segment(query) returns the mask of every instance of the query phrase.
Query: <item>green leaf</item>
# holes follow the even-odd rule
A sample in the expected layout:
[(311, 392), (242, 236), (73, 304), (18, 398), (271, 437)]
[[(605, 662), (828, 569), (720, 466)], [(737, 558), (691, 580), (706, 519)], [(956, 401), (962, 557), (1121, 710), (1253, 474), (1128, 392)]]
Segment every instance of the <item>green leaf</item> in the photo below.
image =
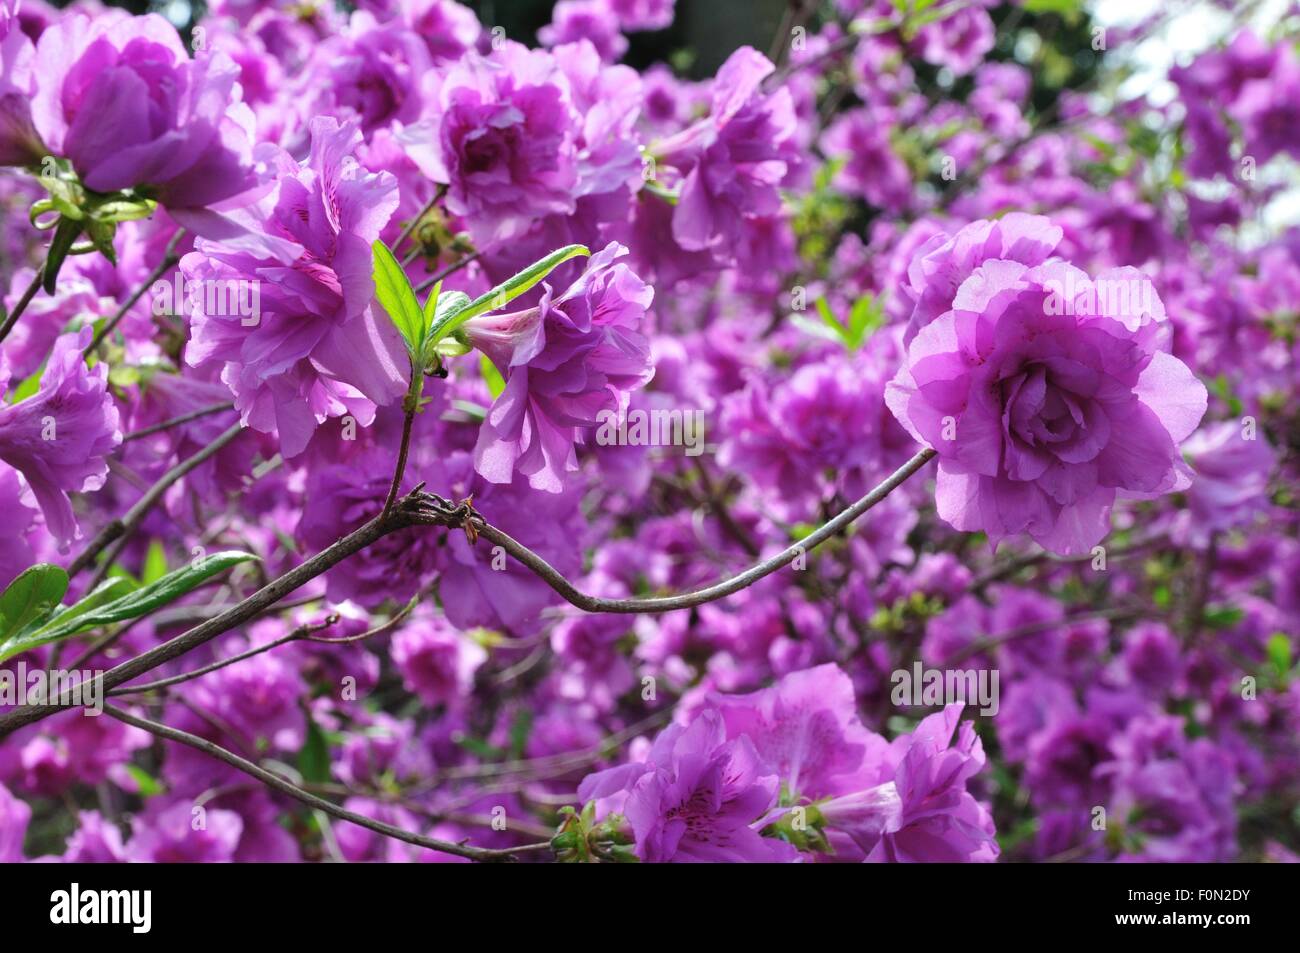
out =
[(164, 576), (166, 572), (166, 556), (162, 541), (154, 538), (151, 542), (146, 554), (141, 574), (141, 581), (146, 584), (154, 582)]
[(510, 745), (510, 758), (515, 759), (522, 758), (529, 738), (533, 728), (533, 712), (527, 708), (521, 708), (517, 710), (509, 731)]
[(844, 325), (838, 320), (824, 296), (818, 298), (815, 302), (815, 306), (824, 323), (829, 327), (836, 332), (836, 335), (842, 338), (846, 332)]
[(54, 294), (58, 275), (63, 263), (83, 229), (83, 223), (65, 215), (60, 217), (49, 247), (43, 271), (42, 287), (47, 294)]
[(401, 265), (382, 241), (377, 240), (372, 244), (373, 258), (373, 277), (375, 282), (377, 298), (406, 343), (409, 355), (413, 363), (418, 363), (422, 354), (427, 325), (413, 288)]
[(69, 582), (67, 574), (61, 567), (42, 563), (26, 569), (13, 580), (0, 596), (0, 642), (3, 642), (39, 620), (47, 617), (59, 604), (67, 590)]
[(127, 198), (115, 197), (94, 206), (91, 211), (92, 218), (102, 223), (113, 223), (143, 219), (153, 214), (157, 206), (157, 201), (141, 198)]
[(115, 576), (102, 582), (93, 590), (71, 606), (59, 606), (36, 626), (28, 626), (22, 633), (20, 637), (24, 642), (47, 629), (71, 624), (74, 620), (119, 598), (138, 587), (138, 583), (128, 576)]
[(1292, 665), (1292, 660), (1290, 640), (1286, 634), (1279, 632), (1271, 636), (1266, 643), (1267, 655), (1276, 672), (1280, 677), (1284, 677), (1290, 672)]
[[(210, 555), (172, 571), (153, 582), (122, 594), (122, 587), (132, 585), (131, 581), (118, 578), (108, 580), (81, 601), (60, 613), (44, 620), (37, 629), (29, 627), (0, 641), (0, 661), (34, 647), (56, 641), (93, 628), (142, 616), (179, 599), (213, 576), (237, 564), (258, 558), (251, 554), (239, 551), (226, 551)], [(54, 605), (66, 590), (66, 574), (63, 574), (63, 589), (54, 600)], [(116, 590), (104, 591), (111, 586), (118, 586)]]
[(494, 400), (504, 391), (506, 383), (501, 373), (486, 355), (480, 355), (480, 372)]
[(1029, 12), (1036, 13), (1057, 13), (1065, 15), (1077, 13), (1081, 5), (1080, 0), (1025, 0), (1024, 9)]
[(140, 766), (133, 763), (126, 763), (125, 769), (137, 785), (139, 795), (143, 798), (155, 796), (162, 793), (164, 789), (161, 783)]
[[(440, 306), (441, 290), (443, 282), (440, 279), (432, 288), (427, 298), (423, 307), (423, 319), (426, 327), (432, 326), (437, 316), (437, 311)], [(465, 296), (467, 300), (469, 296)]]
[(430, 346), (436, 346), (439, 340), (453, 332), (467, 321), (478, 315), (503, 308), (507, 303), (525, 293), (548, 276), (556, 267), (573, 258), (590, 255), (590, 251), (586, 246), (574, 244), (559, 249), (503, 282), (461, 308), (438, 306), (438, 315), (430, 332)]
[(1206, 610), (1204, 614), (1204, 621), (1207, 626), (1213, 629), (1228, 629), (1238, 624), (1245, 616), (1244, 610), (1236, 606), (1217, 606)]
[(330, 768), (331, 764), (327, 740), (325, 734), (314, 720), (310, 720), (304, 744), (298, 755), (298, 769), (305, 782), (316, 784), (328, 783), (331, 779)]

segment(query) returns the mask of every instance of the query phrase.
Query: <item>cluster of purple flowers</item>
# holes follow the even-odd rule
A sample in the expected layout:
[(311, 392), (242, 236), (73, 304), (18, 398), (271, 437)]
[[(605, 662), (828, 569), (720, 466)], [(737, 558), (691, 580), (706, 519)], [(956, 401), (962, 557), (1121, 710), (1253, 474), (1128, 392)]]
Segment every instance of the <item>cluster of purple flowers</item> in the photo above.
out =
[[(1293, 45), (1239, 25), (1168, 72), (1175, 93), (1108, 103), (1050, 79), (1076, 62), (1053, 48), (1031, 3), (1004, 21), (989, 2), (934, 5), (928, 14), (885, 0), (836, 0), (776, 46), (728, 50), (710, 76), (622, 62), (675, 20), (674, 0), (560, 0), (537, 37), (510, 37), (455, 0), (216, 1), (184, 37), (162, 15), (0, 0), (0, 593), (36, 563), (70, 570), (69, 605), (99, 584), (144, 586), (221, 548), (259, 557), (165, 607), (7, 657), (7, 638), (24, 627), (0, 610), (0, 720), (23, 710), (19, 672), (106, 671), (215, 615), (391, 511), (390, 497), (424, 490), (474, 518), (454, 526), (404, 525), (343, 556), (277, 604), (144, 677), (212, 671), (115, 702), (257, 761), (290, 765), (353, 813), (451, 843), (503, 849), (555, 839), (521, 857), (655, 862), (1204, 861), (1295, 859), (1300, 773), (1299, 227), (1278, 227), (1300, 157), (1300, 62)], [(444, 861), (460, 859), (320, 817), (217, 760), (111, 717), (57, 711), (0, 737), (0, 861)], [(480, 528), (485, 521), (597, 599), (648, 598), (702, 588), (798, 542), (912, 460), (918, 469), (844, 532), (725, 599), (651, 615), (585, 613)], [(431, 350), (418, 353), (376, 282), (379, 243), (417, 292)], [(915, 671), (972, 691), (892, 692)], [(1091, 64), (1099, 72), (1145, 36), (1140, 26)], [(574, 253), (544, 275), (528, 268), (566, 247)]]

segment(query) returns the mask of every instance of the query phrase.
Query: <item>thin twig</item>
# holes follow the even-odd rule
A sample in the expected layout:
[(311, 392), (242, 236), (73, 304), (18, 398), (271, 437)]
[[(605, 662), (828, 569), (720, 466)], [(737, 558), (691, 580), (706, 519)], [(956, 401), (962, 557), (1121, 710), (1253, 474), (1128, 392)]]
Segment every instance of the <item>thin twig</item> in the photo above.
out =
[(106, 693), (110, 696), (143, 693), (162, 689), (196, 679), (231, 665), (236, 664), (290, 642), (304, 638), (312, 632), (319, 631), (337, 623), (339, 617), (335, 614), (331, 614), (320, 622), (301, 624), (288, 634), (263, 644), (255, 646), (236, 655), (221, 659), (197, 669), (166, 678), (139, 685), (121, 686)]
[[(381, 518), (386, 519), (391, 513), (396, 502), (407, 464), (414, 417), (416, 409), (413, 405), (407, 407), (404, 414), (403, 428), (397, 461), (388, 493), (381, 514)], [(411, 372), (413, 376), (421, 372), (413, 366)]]
[(438, 273), (419, 284), (414, 290), (418, 293), (422, 293), (441, 281), (478, 259), (481, 255), (482, 251), (476, 251), (463, 257), (456, 262), (448, 266)]
[(549, 844), (531, 844), (513, 848), (498, 849), (480, 848), (423, 836), (356, 813), (303, 790), (288, 780), (206, 739), (157, 722), (135, 716), (112, 705), (104, 704), (104, 713), (128, 725), (141, 729), (161, 738), (186, 745), (217, 759), (257, 779), (267, 786), (312, 808), (378, 833), (419, 847), (480, 861), (506, 861), (514, 859), (516, 854), (549, 849)]
[[(967, 591), (974, 592), (981, 590), (991, 584), (1013, 575), (1021, 570), (1040, 563), (1045, 562), (1067, 565), (1089, 562), (1095, 558), (1092, 552), (1071, 556), (1059, 556), (1044, 550), (1011, 558), (1005, 562), (991, 568), (973, 580)], [(1138, 552), (1166, 539), (1166, 533), (1157, 533), (1108, 550), (1104, 554), (1107, 561)]]
[(0, 341), (4, 340), (11, 331), (24, 311), (40, 288), (44, 270), (43, 266), (38, 268), (31, 283), (15, 305), (14, 310), (8, 314), (0, 328)]
[[(239, 603), (162, 644), (158, 645), (104, 673), (102, 684), (104, 690), (110, 690), (183, 655), (260, 615), (287, 595), (388, 534), (417, 524), (413, 516), (413, 505), (407, 499), (398, 507), (387, 521), (372, 519), (316, 555), (266, 585)], [(0, 714), (0, 738), (27, 724), (34, 723), (73, 705), (75, 686), (44, 705), (25, 705)], [(428, 526), (432, 521), (426, 512), (419, 522)]]
[(112, 332), (129, 311), (153, 284), (169, 269), (177, 264), (180, 256), (176, 252), (177, 246), (185, 233), (185, 228), (179, 228), (168, 243), (161, 261), (136, 289), (110, 320), (103, 325), (83, 352), (83, 357), (87, 357), (96, 350), (99, 346)]
[(173, 467), (151, 486), (144, 496), (132, 506), (124, 516), (109, 523), (68, 567), (68, 576), (73, 576), (92, 564), (101, 551), (112, 544), (105, 559), (96, 572), (88, 589), (93, 589), (106, 575), (109, 569), (135, 530), (166, 491), (183, 477), (232, 442), (242, 431), (242, 423), (236, 423), (206, 447)]
[(425, 206), (408, 223), (390, 247), (390, 251), (395, 255), (400, 247), (411, 235), (423, 219), (435, 206), (447, 190), (447, 185), (440, 185)]
[[(707, 588), (674, 596), (643, 599), (604, 599), (583, 593), (539, 556), (487, 522), (466, 503), (458, 505), (416, 489), (405, 497), (388, 517), (376, 517), (220, 615), (113, 668), (102, 676), (102, 690), (108, 691), (185, 654), (250, 619), (288, 594), (386, 535), (416, 525), (462, 528), (468, 526), (508, 551), (570, 603), (589, 612), (654, 613), (689, 608), (726, 597), (762, 579), (838, 533), (879, 502), (935, 456), (935, 451), (926, 447), (872, 491), (798, 543), (746, 571)], [(24, 705), (0, 715), (0, 738), (73, 705), (75, 686), (43, 705)]]
[(126, 434), (122, 439), (123, 443), (134, 441), (188, 423), (206, 416), (234, 409), (234, 403), (230, 401), (214, 404), (172, 418)]
[(950, 667), (981, 653), (1019, 639), (1088, 621), (1122, 621), (1154, 614), (1137, 607), (1114, 607), (1085, 612), (1061, 618), (1028, 624), (990, 635), (981, 636), (945, 659), (945, 664)]
[(607, 598), (590, 595), (579, 590), (540, 556), (485, 520), (467, 506), (451, 507), (448, 501), (433, 497), (432, 520), (444, 526), (449, 519), (472, 524), (478, 535), (503, 548), (541, 578), (568, 602), (588, 612), (599, 613), (648, 614), (687, 609), (720, 599), (746, 588), (783, 567), (840, 532), (873, 507), (935, 456), (935, 450), (927, 448), (920, 451), (890, 476), (859, 500), (806, 537), (774, 556), (730, 578), (698, 590), (670, 596), (646, 598)]

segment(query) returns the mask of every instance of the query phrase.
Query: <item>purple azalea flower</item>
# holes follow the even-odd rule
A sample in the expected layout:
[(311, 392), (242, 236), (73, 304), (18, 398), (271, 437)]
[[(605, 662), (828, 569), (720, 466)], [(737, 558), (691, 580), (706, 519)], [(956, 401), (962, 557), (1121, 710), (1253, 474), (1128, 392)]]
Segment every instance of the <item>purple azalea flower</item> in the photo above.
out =
[(429, 95), (434, 115), (403, 137), (412, 156), (429, 178), (448, 184), (446, 208), (464, 218), (476, 242), (482, 245), (520, 236), (538, 219), (554, 213), (570, 215), (575, 209), (581, 118), (574, 109), (569, 84), (556, 58), (548, 51), (530, 49), (509, 41), (487, 58), (468, 53), (443, 75), (431, 74)]
[(617, 19), (621, 29), (626, 32), (659, 30), (670, 26), (673, 20), (675, 0), (604, 0)]
[(951, 235), (941, 232), (929, 238), (914, 253), (907, 271), (907, 280), (899, 289), (901, 297), (914, 303), (904, 339), (908, 345), (922, 328), (952, 309), (957, 290), (975, 271), (989, 261), (1014, 261), (1030, 267), (1044, 263), (1053, 253), (1062, 238), (1062, 230), (1045, 217), (1013, 212), (995, 221), (980, 221), (969, 224)]
[(1300, 64), (1294, 56), (1284, 56), (1268, 78), (1255, 79), (1246, 83), (1234, 106), (1234, 113), (1239, 116), (1244, 127), (1245, 151), (1261, 163), (1267, 161), (1279, 153), (1287, 153), (1293, 158), (1300, 158), (1300, 138), (1295, 131), (1300, 124)]
[[(246, 660), (221, 668), (197, 684), (187, 700), (198, 710), (208, 712), (224, 729), (235, 732), (242, 745), (253, 747), (264, 740), (273, 750), (297, 752), (306, 738), (307, 725), (299, 700), (304, 690), (301, 676), (289, 657), (272, 652), (264, 652)], [(249, 648), (249, 640), (240, 635), (223, 639), (224, 655), (232, 655)], [(256, 633), (264, 640), (284, 634), (276, 627)]]
[(877, 787), (831, 800), (818, 808), (829, 825), (849, 833), (871, 862), (992, 862), (998, 855), (991, 817), (966, 789), (966, 782), (983, 767), (985, 755), (971, 722), (958, 724), (963, 705), (953, 704), (923, 720), (912, 734), (899, 738), (894, 745), (900, 754), (891, 780)]
[[(74, 322), (90, 323), (86, 318), (106, 317), (116, 311), (116, 304), (83, 275), (77, 274), (70, 261), (61, 274), (56, 295), (35, 297), (28, 306), (22, 320), (16, 324), (5, 342), (4, 355), (11, 376), (20, 381), (35, 373), (47, 359), (57, 338), (68, 327), (79, 327)], [(34, 272), (23, 267), (14, 273), (6, 303), (11, 309), (32, 281)]]
[(1126, 674), (1131, 681), (1160, 697), (1174, 687), (1182, 671), (1183, 666), (1178, 641), (1165, 625), (1151, 620), (1137, 624), (1124, 638), (1123, 663)]
[[(92, 339), (92, 329), (87, 327), (75, 334), (62, 335), (55, 343), (35, 395), (11, 405), (0, 404), (0, 460), (21, 473), (44, 514), (47, 529), (64, 546), (79, 536), (79, 528), (67, 493), (99, 490), (107, 475), (107, 456), (121, 441), (118, 412), (107, 389), (108, 366), (101, 364), (90, 370), (80, 354)], [(0, 360), (0, 392), (9, 382)]]
[(544, 46), (553, 47), (585, 39), (590, 41), (604, 62), (614, 62), (620, 59), (628, 48), (628, 40), (619, 32), (620, 24), (605, 0), (560, 0), (553, 7), (551, 23), (538, 31), (538, 39)]
[(556, 674), (557, 694), (561, 697), (585, 702), (603, 711), (616, 711), (618, 699), (636, 685), (635, 672), (619, 645), (632, 628), (627, 618), (616, 615), (596, 615), (592, 614), (562, 619), (553, 630), (550, 641), (551, 647), (562, 666)]
[(30, 39), (25, 35), (17, 18), (10, 7), (14, 0), (0, 0), (0, 166), (18, 166), (38, 163), (46, 151), (34, 126), (31, 114), (31, 99), (35, 91), (35, 77), (33, 70), (35, 51)]
[(775, 769), (790, 797), (818, 799), (879, 784), (887, 768), (888, 743), (859, 722), (852, 681), (838, 666), (832, 663), (788, 674), (771, 687), (746, 695), (711, 695), (707, 703), (723, 717), (728, 739), (749, 738), (763, 762)]
[(487, 660), (487, 652), (478, 644), (452, 627), (444, 617), (427, 613), (418, 615), (405, 623), (392, 639), (391, 656), (407, 689), (420, 698), (427, 706), (458, 705), (472, 690), (475, 671)]
[(907, 362), (887, 388), (886, 399), (893, 413), (918, 441), (938, 450), (939, 468), (936, 499), (940, 516), (960, 531), (985, 531), (994, 545), (1007, 535), (1027, 533), (1051, 552), (1070, 554), (1088, 551), (1108, 533), (1111, 508), (1117, 496), (1148, 499), (1190, 486), (1190, 472), (1177, 447), (1197, 427), (1206, 408), (1207, 390), (1183, 363), (1159, 348), (1166, 317), (1148, 279), (1131, 268), (1105, 272), (1096, 280), (1059, 261), (1032, 268), (1016, 260), (987, 260), (958, 285), (949, 311), (923, 326), (908, 348)]
[[(137, 831), (127, 846), (127, 855), (132, 862), (147, 863), (228, 863), (233, 861), (244, 827), (243, 819), (235, 812), (213, 807), (195, 808), (187, 799), (165, 808), (155, 808), (155, 802), (150, 801), (150, 807), (139, 820)], [(201, 823), (194, 810), (202, 810)]]
[(586, 271), (558, 297), (547, 284), (539, 305), (526, 311), (486, 315), (469, 320), (461, 329), (470, 345), (484, 352), (506, 379), (505, 389), (490, 408), (475, 449), (475, 468), (491, 483), (511, 483), (515, 473), (525, 475), (533, 488), (559, 494), (564, 486), (564, 474), (578, 469), (574, 446), (588, 429), (600, 424), (602, 412), (618, 412), (626, 406), (628, 393), (645, 385), (653, 375), (648, 341), (641, 329), (654, 292), (623, 263), (616, 263), (628, 250), (614, 242), (592, 257)]
[(803, 366), (787, 381), (769, 388), (756, 381), (726, 402), (722, 425), (729, 437), (722, 448), (721, 463), (746, 474), (760, 485), (774, 490), (787, 500), (798, 500), (825, 489), (827, 482), (840, 482), (859, 470), (872, 474), (883, 468), (882, 432), (888, 421), (884, 401), (885, 379), (870, 362), (835, 358)]
[(22, 746), (18, 757), (22, 789), (46, 796), (59, 796), (76, 784), (99, 784), (109, 779), (120, 785), (127, 783), (127, 776), (121, 766), (134, 751), (149, 745), (149, 736), (141, 730), (105, 717), (86, 717), (83, 713), (74, 711), (61, 714), (45, 722), (41, 730)]
[[(393, 454), (375, 447), (339, 462), (318, 465), (308, 468), (302, 512), (294, 534), (313, 550), (320, 551), (381, 512), (390, 484)], [(375, 606), (390, 598), (406, 601), (431, 580), (445, 561), (445, 550), (437, 536), (418, 526), (385, 536), (354, 557), (339, 564), (326, 575), (327, 593), (332, 601), (354, 600), (365, 606)]]
[[(508, 484), (488, 482), (477, 471), (470, 453), (458, 453), (449, 458), (442, 483), (457, 500), (472, 497), (476, 509), (562, 572), (572, 574), (581, 569), (586, 526), (580, 508), (581, 492), (577, 489), (539, 495), (521, 474)], [(523, 634), (537, 630), (542, 609), (557, 602), (559, 598), (543, 580), (512, 558), (501, 565), (482, 542), (472, 546), (462, 533), (452, 533), (448, 541), (448, 560), (443, 569), (439, 589), (448, 619), (461, 630), (481, 626)]]
[(454, 0), (402, 0), (399, 4), (413, 29), (425, 42), (435, 62), (454, 61), (475, 49), (483, 29), (473, 11)]
[(201, 232), (212, 223), (201, 210), (246, 191), (255, 184), (251, 167), (252, 114), (235, 96), (238, 68), (221, 53), (191, 58), (174, 27), (156, 13), (138, 17), (114, 9), (91, 16), (76, 10), (43, 32), (37, 44), (33, 69), (38, 81), (32, 104), (33, 122), (48, 150), (69, 159), (86, 187), (102, 192), (136, 188), (159, 200), (178, 221)]
[(1187, 527), (1193, 538), (1203, 542), (1212, 533), (1247, 525), (1257, 516), (1267, 513), (1270, 507), (1268, 488), (1270, 478), (1277, 465), (1277, 457), (1265, 436), (1258, 433), (1246, 433), (1239, 422), (1225, 421), (1204, 427), (1190, 437), (1182, 449), (1198, 476), (1188, 492)]
[(37, 510), (23, 502), (27, 495), (24, 483), (18, 472), (7, 468), (0, 468), (0, 510), (7, 515), (0, 539), (0, 591), (22, 572), (36, 561), (31, 535), (33, 526), (37, 521)]
[(679, 199), (672, 215), (672, 237), (686, 251), (709, 251), (721, 260), (729, 260), (742, 241), (747, 218), (776, 216), (782, 209), (779, 188), (799, 166), (801, 151), (796, 140), (797, 122), (792, 95), (786, 86), (765, 94), (760, 85), (775, 68), (767, 58), (750, 47), (742, 47), (729, 57), (714, 79), (710, 115), (684, 132), (652, 146), (651, 151), (680, 175)]
[(869, 109), (859, 109), (844, 113), (824, 132), (821, 146), (829, 158), (844, 160), (834, 177), (834, 187), (846, 193), (861, 196), (874, 206), (894, 212), (904, 211), (910, 203), (913, 184), (908, 167), (894, 150), (889, 140), (887, 123)]
[(988, 13), (977, 4), (969, 4), (925, 24), (918, 30), (915, 45), (926, 62), (947, 67), (958, 76), (968, 73), (981, 63), (985, 55), (993, 48), (996, 36), (994, 25)]
[(1109, 809), (1125, 846), (1118, 859), (1122, 861), (1202, 863), (1226, 862), (1235, 859), (1236, 812), (1233, 805), (1237, 776), (1231, 755), (1207, 738), (1187, 739), (1181, 718), (1157, 715), (1133, 720), (1109, 745), (1114, 757), (1100, 766), (1097, 773), (1114, 784)]
[(62, 860), (67, 863), (127, 863), (127, 855), (121, 832), (116, 826), (97, 811), (80, 811), (78, 815), (79, 827), (68, 839)]
[(779, 779), (761, 759), (747, 736), (728, 742), (722, 715), (706, 709), (687, 725), (672, 725), (661, 732), (643, 762), (630, 764), (589, 775), (578, 788), (580, 800), (605, 799), (627, 818), (635, 835), (636, 853), (643, 862), (774, 862), (792, 859), (793, 849), (779, 841), (762, 837), (755, 828), (777, 801)]
[(261, 432), (278, 434), (282, 453), (289, 458), (301, 453), (318, 425), (327, 418), (350, 414), (365, 425), (373, 419), (375, 407), (395, 401), (406, 388), (400, 340), (390, 322), (372, 306), (371, 246), (397, 206), (396, 181), (388, 173), (366, 174), (351, 156), (361, 141), (356, 126), (321, 117), (313, 121), (311, 155), (299, 165), (282, 152), (270, 162), (272, 189), (259, 205), (241, 213), (284, 248), (282, 254), (259, 254), (241, 245), (201, 240), (180, 265), (189, 286), (193, 334), (185, 359), (193, 366), (220, 361), (223, 382), (232, 390), (243, 423)]
[(24, 802), (13, 796), (4, 785), (0, 783), (0, 863), (16, 863), (24, 861), (23, 842), (31, 815), (31, 808)]
[(433, 67), (428, 47), (419, 35), (401, 17), (381, 24), (371, 13), (363, 10), (353, 13), (344, 31), (320, 44), (298, 78), (303, 124), (309, 127), (316, 116), (332, 116), (342, 121), (355, 120), (368, 140), (376, 130), (414, 122), (419, 118), (421, 108), (420, 83)]

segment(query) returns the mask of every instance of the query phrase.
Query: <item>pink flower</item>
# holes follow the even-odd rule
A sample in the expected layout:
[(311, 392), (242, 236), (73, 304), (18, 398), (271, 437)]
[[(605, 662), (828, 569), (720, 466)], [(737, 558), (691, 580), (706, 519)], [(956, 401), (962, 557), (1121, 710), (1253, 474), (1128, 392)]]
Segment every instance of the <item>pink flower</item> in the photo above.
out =
[(391, 655), (406, 687), (429, 706), (456, 704), (469, 694), (473, 686), (474, 673), (487, 659), (487, 653), (480, 645), (458, 632), (441, 616), (428, 615), (414, 618), (393, 637)]
[(320, 116), (313, 121), (311, 154), (300, 164), (279, 152), (271, 162), (270, 190), (263, 202), (240, 213), (275, 245), (253, 249), (240, 240), (230, 243), (202, 240), (180, 265), (189, 286), (193, 333), (185, 358), (191, 366), (220, 361), (222, 381), (232, 390), (243, 423), (263, 433), (278, 433), (285, 457), (301, 454), (317, 426), (329, 417), (351, 414), (365, 426), (373, 420), (375, 406), (395, 401), (405, 389), (405, 373), (395, 329), (372, 312), (371, 246), (398, 204), (397, 183), (389, 173), (370, 174), (363, 171), (352, 156), (361, 139), (356, 126)]
[(748, 737), (762, 758), (775, 769), (792, 797), (821, 798), (878, 782), (888, 746), (884, 739), (864, 727), (858, 718), (852, 680), (833, 663), (785, 675), (775, 686), (745, 695), (714, 695), (709, 701), (723, 717), (729, 738)]
[(578, 469), (574, 446), (586, 431), (601, 422), (601, 414), (625, 408), (628, 393), (646, 384), (653, 375), (648, 341), (640, 330), (654, 292), (623, 263), (614, 263), (628, 251), (614, 242), (592, 257), (587, 270), (558, 297), (547, 284), (539, 306), (526, 311), (481, 316), (466, 323), (462, 330), (470, 345), (484, 352), (506, 379), (506, 388), (487, 413), (475, 451), (475, 468), (492, 483), (511, 483), (516, 472), (526, 476), (532, 488), (561, 493), (564, 474)]
[(671, 725), (660, 734), (644, 761), (589, 775), (579, 787), (580, 799), (612, 798), (633, 828), (638, 858), (645, 862), (769, 862), (792, 859), (795, 851), (781, 841), (762, 837), (755, 828), (776, 803), (780, 781), (762, 761), (747, 736), (728, 742), (722, 717), (717, 712), (705, 710), (688, 725)]
[[(1145, 276), (1133, 269), (1113, 269), (1092, 281), (1085, 273), (1058, 261), (1032, 267), (1012, 258), (993, 258), (975, 266), (963, 279), (952, 267), (935, 275), (942, 294), (921, 296), (923, 301), (946, 297), (956, 276), (950, 309), (922, 326), (908, 347), (906, 363), (886, 389), (886, 403), (912, 436), (938, 452), (937, 508), (940, 516), (960, 531), (985, 531), (994, 545), (1007, 535), (1026, 533), (1046, 549), (1063, 554), (1086, 552), (1108, 533), (1111, 506), (1118, 497), (1149, 499), (1190, 486), (1190, 472), (1177, 449), (1198, 425), (1206, 409), (1207, 391), (1186, 366), (1165, 351), (1168, 335), (1163, 306)], [(1030, 242), (1035, 257), (1043, 246)]]
[[(107, 456), (121, 441), (118, 412), (107, 389), (108, 367), (102, 363), (89, 370), (80, 353), (92, 339), (92, 329), (86, 326), (79, 333), (62, 335), (55, 343), (36, 394), (13, 405), (0, 404), (0, 459), (21, 473), (40, 506), (49, 531), (64, 545), (79, 536), (79, 528), (67, 493), (99, 490), (107, 476)], [(0, 389), (7, 383), (7, 375), (0, 366)]]
[(985, 759), (981, 743), (969, 721), (960, 725), (955, 746), (951, 743), (962, 709), (962, 704), (954, 704), (923, 720), (912, 734), (898, 738), (893, 746), (900, 755), (891, 782), (835, 799), (818, 807), (830, 827), (848, 832), (861, 849), (868, 851), (867, 862), (971, 862), (995, 860), (998, 854), (991, 817), (966, 789), (966, 782), (983, 767)]
[(37, 131), (52, 154), (67, 157), (87, 187), (102, 193), (140, 187), (164, 204), (181, 223), (192, 226), (201, 222), (187, 214), (243, 192), (253, 185), (251, 162), (253, 116), (237, 99), (238, 67), (221, 53), (192, 59), (173, 26), (157, 14), (134, 17), (122, 11), (104, 11), (92, 16), (77, 10), (44, 31), (37, 43), (33, 68), (37, 87), (32, 102), (32, 117)]
[(31, 809), (26, 803), (14, 797), (4, 786), (0, 784), (0, 863), (18, 863), (24, 861), (23, 841), (31, 815)]

